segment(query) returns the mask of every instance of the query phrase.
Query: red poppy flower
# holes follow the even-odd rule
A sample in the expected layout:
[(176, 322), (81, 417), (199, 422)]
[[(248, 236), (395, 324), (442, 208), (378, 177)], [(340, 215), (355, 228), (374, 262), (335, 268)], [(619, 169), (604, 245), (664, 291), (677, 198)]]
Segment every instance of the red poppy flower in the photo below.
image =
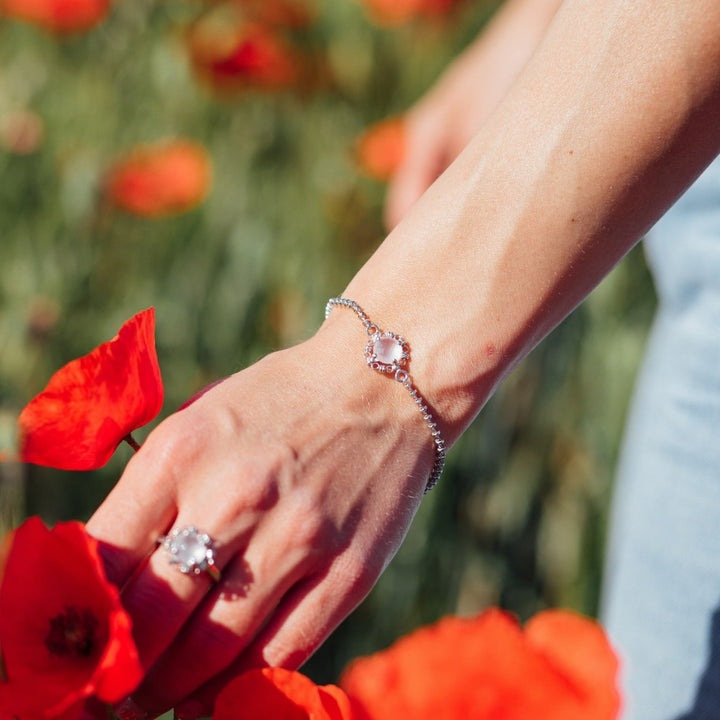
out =
[(297, 672), (279, 668), (265, 668), (248, 671), (231, 681), (217, 697), (212, 720), (265, 720), (269, 718), (276, 720), (352, 720), (352, 713), (349, 701), (344, 692), (336, 686), (317, 686), (308, 678)]
[(154, 309), (150, 308), (137, 314), (124, 324), (115, 338), (101, 345), (87, 355), (69, 363), (53, 375), (46, 388), (25, 407), (18, 420), (20, 433), (20, 459), (25, 462), (71, 470), (85, 470), (100, 467), (107, 462), (119, 443), (135, 429), (151, 421), (161, 409), (163, 398), (163, 386), (157, 359), (154, 337), (155, 320)]
[(239, 6), (232, 4), (220, 6), (206, 14), (191, 26), (187, 37), (191, 62), (198, 76), (216, 90), (223, 92), (232, 92), (249, 89), (269, 91), (276, 91), (291, 87), (298, 81), (303, 64), (299, 54), (273, 23), (255, 19), (242, 12)]
[(362, 0), (370, 19), (379, 25), (386, 26), (392, 26), (399, 25), (420, 17), (440, 16), (446, 14), (459, 4), (459, 0)]
[(109, 171), (106, 182), (106, 196), (117, 206), (130, 213), (146, 217), (156, 218), (178, 214), (195, 208), (207, 197), (212, 181), (212, 169), (209, 155), (202, 145), (192, 141), (180, 139), (138, 146), (117, 162)]
[(103, 20), (108, 13), (111, 4), (110, 0), (0, 0), (0, 12), (17, 19), (40, 25), (52, 31), (63, 33), (88, 30)]
[(2, 586), (7, 560), (11, 549), (14, 536), (14, 531), (7, 533), (0, 544), (0, 587)]
[(131, 634), (131, 621), (122, 607), (118, 590), (106, 578), (96, 542), (79, 522), (60, 523), (49, 531), (38, 518), (31, 518), (13, 533), (0, 588), (0, 645), (4, 662), (5, 677), (0, 683), (0, 715), (27, 720), (72, 716), (79, 712), (85, 700), (93, 696), (105, 703), (117, 703), (136, 688), (142, 678), (142, 670)]
[(450, 617), (401, 639), (386, 651), (352, 662), (339, 683), (350, 697), (359, 720), (456, 720), (460, 718), (502, 718), (506, 720), (613, 720), (619, 708), (619, 697), (615, 683), (617, 661), (600, 627), (595, 623), (572, 613), (553, 611), (539, 614), (523, 631), (514, 619), (497, 609), (471, 619)]
[(405, 151), (405, 125), (402, 117), (392, 117), (371, 125), (357, 140), (355, 151), (356, 162), (361, 172), (376, 180), (385, 181), (390, 179), (396, 171), (403, 159)]

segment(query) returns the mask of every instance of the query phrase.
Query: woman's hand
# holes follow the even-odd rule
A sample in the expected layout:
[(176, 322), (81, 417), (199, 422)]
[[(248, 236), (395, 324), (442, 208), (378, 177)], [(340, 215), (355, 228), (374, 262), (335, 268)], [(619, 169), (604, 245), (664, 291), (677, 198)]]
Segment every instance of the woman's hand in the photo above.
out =
[[(231, 675), (254, 665), (298, 667), (367, 593), (397, 549), (418, 506), (434, 458), (428, 428), (402, 385), (369, 369), (362, 358), (366, 336), (362, 325), (346, 311), (336, 311), (315, 337), (300, 346), (274, 354), (216, 386), (185, 409), (167, 419), (148, 438), (112, 492), (88, 523), (88, 530), (102, 542), (109, 578), (122, 588), (123, 601), (133, 619), (135, 639), (148, 676), (132, 699), (142, 710), (154, 715), (185, 701), (184, 716), (208, 715), (215, 695)], [(215, 585), (207, 574), (184, 575), (171, 565), (156, 540), (173, 528), (195, 526), (214, 537), (221, 578)]]
[[(367, 369), (362, 357), (367, 336), (357, 318), (338, 309), (309, 342), (267, 358), (217, 386), (154, 431), (87, 528), (103, 542), (109, 575), (121, 588), (148, 677), (134, 697), (139, 706), (154, 714), (182, 702), (185, 717), (207, 714), (213, 694), (229, 674), (253, 665), (298, 666), (368, 591), (397, 548), (417, 508), (434, 459), (428, 427), (402, 385)], [(450, 444), (457, 439), (504, 376), (593, 289), (612, 267), (717, 154), (720, 105), (720, 6), (717, 1), (647, 0), (566, 0), (532, 61), (483, 128), (349, 283), (347, 295), (363, 303), (377, 323), (386, 321), (413, 341), (412, 373)], [(215, 537), (221, 582), (179, 574), (155, 543), (168, 530), (193, 525)], [(504, 8), (546, 6), (538, 0), (511, 0)]]

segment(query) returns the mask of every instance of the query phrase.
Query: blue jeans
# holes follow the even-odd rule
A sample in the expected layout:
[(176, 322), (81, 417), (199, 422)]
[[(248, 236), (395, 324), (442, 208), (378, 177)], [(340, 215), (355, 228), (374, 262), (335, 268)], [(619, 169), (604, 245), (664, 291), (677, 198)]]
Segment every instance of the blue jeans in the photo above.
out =
[(659, 304), (632, 405), (619, 466), (611, 524), (602, 619), (622, 659), (622, 681), (627, 703), (622, 720), (707, 720), (720, 718), (720, 157), (652, 230), (645, 247), (658, 290)]

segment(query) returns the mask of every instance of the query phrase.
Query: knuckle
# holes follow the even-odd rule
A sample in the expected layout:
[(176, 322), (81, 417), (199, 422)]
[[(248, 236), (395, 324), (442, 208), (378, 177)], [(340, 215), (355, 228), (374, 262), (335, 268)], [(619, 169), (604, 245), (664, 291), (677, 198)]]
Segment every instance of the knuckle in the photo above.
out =
[(192, 428), (184, 419), (177, 416), (171, 416), (164, 421), (150, 434), (138, 453), (131, 460), (138, 462), (144, 462), (154, 468), (157, 477), (177, 476), (181, 468), (197, 456), (199, 450), (197, 437)]
[(337, 532), (333, 524), (322, 509), (322, 505), (319, 499), (312, 493), (303, 490), (299, 490), (294, 493), (292, 501), (292, 541), (294, 545), (309, 553), (335, 544)]
[(270, 509), (277, 503), (279, 496), (278, 484), (274, 473), (261, 466), (259, 462), (251, 456), (237, 458), (232, 471), (233, 477), (226, 490), (224, 498), (224, 503), (229, 513), (251, 510), (261, 513)]
[(363, 596), (369, 592), (382, 572), (382, 564), (376, 557), (351, 546), (338, 558), (334, 570), (338, 579), (337, 582), (343, 586), (345, 593), (351, 596)]

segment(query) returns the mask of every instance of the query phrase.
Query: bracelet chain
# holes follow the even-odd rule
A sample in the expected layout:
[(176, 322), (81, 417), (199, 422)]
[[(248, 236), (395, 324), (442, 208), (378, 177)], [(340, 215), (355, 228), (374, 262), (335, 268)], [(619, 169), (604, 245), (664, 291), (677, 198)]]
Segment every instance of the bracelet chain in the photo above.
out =
[(431, 433), (434, 451), (434, 462), (424, 492), (429, 492), (437, 483), (443, 471), (447, 451), (446, 444), (436, 423), (427, 405), (414, 384), (405, 366), (409, 359), (409, 349), (406, 341), (401, 337), (390, 332), (383, 332), (369, 317), (362, 307), (352, 300), (340, 296), (328, 300), (325, 310), (325, 318), (328, 318), (334, 306), (345, 307), (353, 311), (363, 324), (369, 339), (365, 352), (366, 363), (374, 370), (393, 375), (408, 391), (421, 413)]

